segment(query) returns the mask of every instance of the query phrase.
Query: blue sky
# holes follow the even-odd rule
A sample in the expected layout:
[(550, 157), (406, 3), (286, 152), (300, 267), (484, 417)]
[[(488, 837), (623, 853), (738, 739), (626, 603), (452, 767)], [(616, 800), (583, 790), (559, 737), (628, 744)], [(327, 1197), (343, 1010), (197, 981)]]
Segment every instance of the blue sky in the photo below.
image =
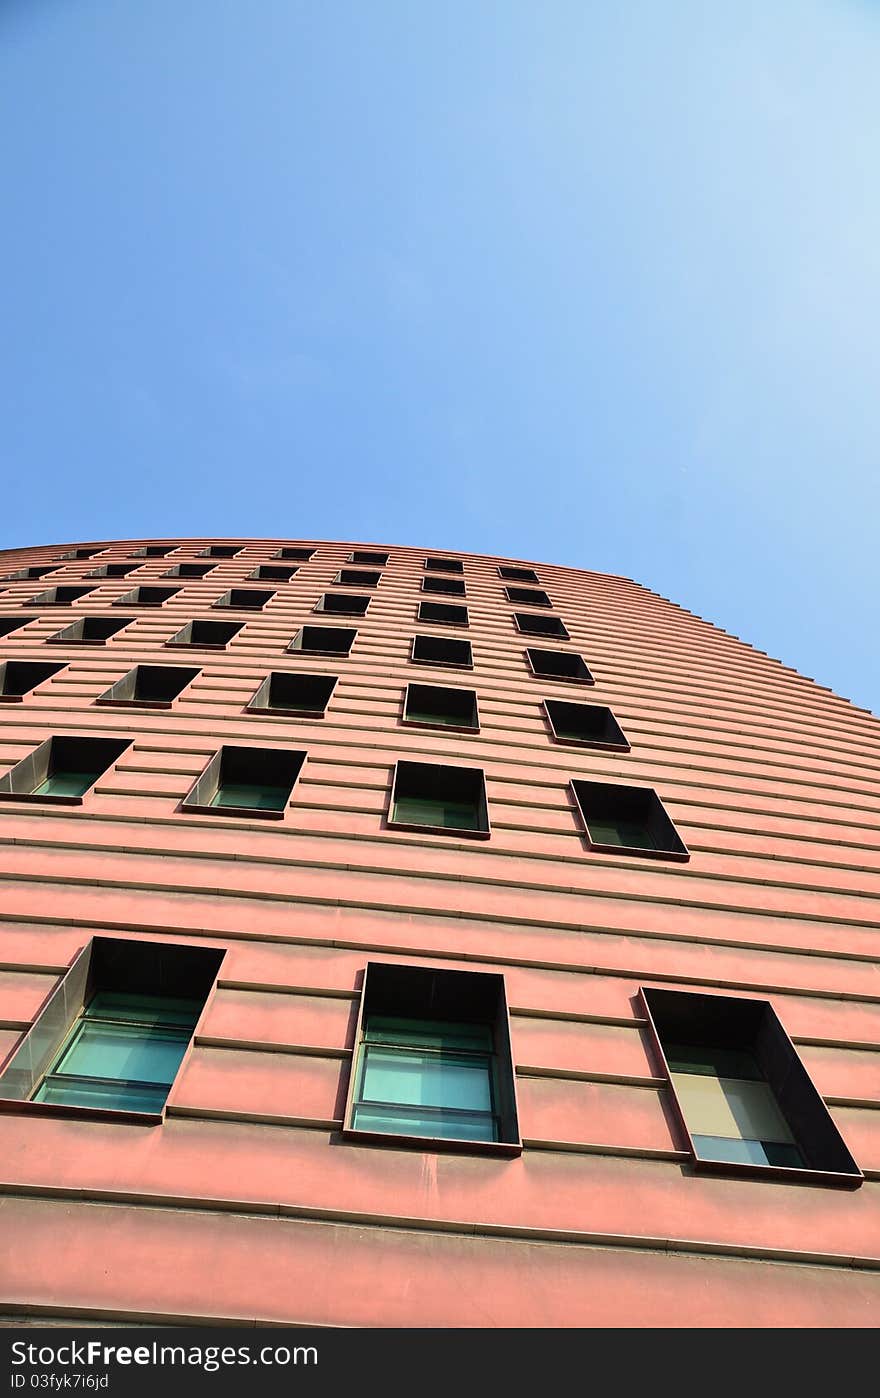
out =
[(880, 496), (880, 5), (852, 0), (669, 1), (367, 0), (4, 0), (0, 7), (0, 258), (0, 392), (3, 476), (0, 546), (121, 536), (196, 534), (335, 537), (507, 554), (630, 575), (867, 706), (880, 709), (877, 615)]

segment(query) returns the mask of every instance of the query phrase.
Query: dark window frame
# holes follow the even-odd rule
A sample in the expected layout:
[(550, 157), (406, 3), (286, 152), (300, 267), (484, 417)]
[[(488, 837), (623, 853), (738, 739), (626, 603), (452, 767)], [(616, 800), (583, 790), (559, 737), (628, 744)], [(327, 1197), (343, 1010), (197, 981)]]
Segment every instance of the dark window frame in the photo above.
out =
[(310, 561), (316, 551), (315, 547), (285, 546), (281, 546), (270, 555), (271, 559), (290, 560), (296, 562), (306, 562)]
[[(651, 787), (574, 778), (570, 782), (572, 797), (581, 822), (586, 843), (591, 852), (615, 855), (630, 858), (645, 858), (683, 863), (690, 861), (690, 853), (655, 788)], [(610, 804), (625, 808), (629, 804), (637, 808), (640, 801), (646, 808), (647, 823), (651, 824), (671, 842), (669, 846), (660, 848), (606, 843), (591, 836), (582, 793), (588, 788), (607, 793)], [(611, 792), (618, 794), (611, 798)]]
[[(302, 718), (308, 721), (323, 721), (339, 681), (339, 677), (326, 675), (317, 671), (300, 672), (272, 671), (263, 679), (243, 712), (250, 714), (274, 716), (285, 718)], [(323, 708), (319, 710), (313, 708), (284, 706), (270, 703), (272, 692), (278, 680), (302, 681), (319, 686), (329, 686)], [(267, 702), (261, 702), (265, 698)]]
[(446, 574), (432, 574), (428, 573), (421, 578), (420, 591), (428, 596), (438, 596), (467, 597), (467, 587), (464, 579)]
[[(245, 622), (221, 622), (211, 618), (193, 618), (182, 626), (174, 635), (164, 642), (164, 646), (176, 649), (183, 649), (225, 651), (244, 627)], [(192, 636), (193, 627), (206, 625), (231, 628), (231, 633), (225, 641), (213, 642), (187, 640), (183, 641), (176, 638), (187, 633)]]
[[(264, 610), (268, 604), (277, 594), (277, 589), (267, 589), (245, 588), (234, 586), (225, 592), (210, 605), (214, 608), (230, 611), (241, 611), (249, 614)], [(244, 596), (250, 596), (263, 600), (251, 602), (244, 602), (239, 599)]]
[[(75, 806), (82, 805), (85, 799), (108, 771), (115, 768), (123, 755), (132, 745), (134, 739), (93, 735), (69, 734), (61, 735), (53, 734), (45, 739), (0, 778), (0, 801), (16, 801), (28, 803)], [(106, 760), (80, 795), (37, 794), (34, 789), (50, 777), (56, 765), (58, 753), (64, 753), (80, 744), (92, 746), (93, 756), (98, 757), (102, 749)], [(93, 771), (92, 767), (62, 767), (60, 771)]]
[[(288, 809), (308, 758), (306, 750), (283, 748), (275, 748), (235, 742), (222, 744), (212, 756), (192, 785), (180, 804), (180, 810), (189, 813), (233, 818), (283, 820)], [(230, 759), (228, 754), (234, 754), (233, 761), (241, 754), (248, 754), (259, 763), (271, 756), (274, 760), (281, 757), (289, 766), (290, 784), (283, 808), (263, 808), (251, 806), (215, 805), (205, 798), (213, 795), (224, 786), (223, 776), (224, 766)], [(259, 781), (229, 783), (235, 785), (267, 785)]]
[[(570, 633), (561, 618), (557, 616), (550, 616), (543, 612), (529, 613), (513, 612), (513, 621), (516, 631), (524, 635), (549, 637), (560, 640), (571, 640)], [(540, 628), (541, 622), (556, 623), (559, 629)]]
[[(362, 617), (366, 616), (372, 599), (368, 596), (350, 593), (328, 593), (324, 592), (319, 598), (312, 609), (313, 613), (324, 615), (347, 616)], [(355, 607), (354, 603), (365, 605)]]
[[(95, 699), (94, 704), (107, 707), (165, 710), (171, 709), (201, 673), (200, 669), (182, 666), (160, 665), (149, 663), (137, 663), (104, 692)], [(150, 699), (135, 697), (138, 685), (142, 678), (141, 673), (150, 671), (173, 672), (178, 674), (182, 682), (179, 688), (170, 699)], [(132, 697), (126, 697), (130, 691)]]
[(424, 559), (424, 567), (427, 572), (464, 576), (464, 565), (462, 560), (440, 556), (429, 556)]
[(35, 616), (24, 617), (20, 616), (0, 616), (0, 638), (4, 638), (17, 632), (33, 622), (40, 619)]
[(342, 567), (331, 580), (331, 586), (361, 587), (375, 590), (380, 584), (383, 576), (382, 571), (377, 569), (371, 570), (359, 568)]
[[(304, 623), (285, 648), (285, 653), (297, 655), (323, 657), (346, 658), (350, 656), (358, 635), (357, 628), (330, 626), (320, 626), (310, 623)], [(326, 649), (310, 646), (296, 645), (297, 640), (307, 632), (337, 632), (341, 635), (350, 637), (348, 648), (344, 650), (338, 648)]]
[(219, 565), (215, 562), (200, 563), (194, 559), (183, 559), (173, 564), (170, 568), (158, 575), (163, 578), (178, 577), (188, 580), (199, 580), (214, 572)]
[[(164, 607), (183, 590), (179, 587), (171, 588), (148, 584), (141, 584), (122, 596), (113, 600), (111, 605), (118, 606), (157, 608)], [(156, 600), (143, 598), (137, 594), (150, 593), (154, 594), (165, 593), (166, 595)]]
[[(73, 606), (84, 597), (98, 590), (95, 586), (80, 586), (76, 584), (58, 584), (49, 589), (26, 600), (20, 604), (24, 607), (33, 607), (41, 609), (47, 607)], [(76, 593), (76, 596), (57, 599), (58, 592), (69, 592)]]
[(236, 557), (244, 551), (245, 545), (239, 543), (226, 545), (220, 544), (215, 544), (206, 546), (199, 550), (196, 556), (201, 557), (221, 559), (230, 559)]
[[(469, 671), (474, 670), (473, 648), (470, 640), (456, 637), (452, 638), (440, 636), (414, 634), (411, 639), (410, 654), (410, 663), (429, 666), (437, 668), (450, 668)], [(469, 657), (468, 661), (460, 661), (427, 659), (416, 655), (417, 644), (426, 642), (461, 646), (467, 647)]]
[[(489, 840), (492, 834), (486, 781), (484, 768), (450, 762), (423, 762), (410, 759), (400, 759), (394, 764), (389, 799), (385, 816), (385, 823), (388, 829), (424, 834), (442, 835), (447, 838)], [(409, 779), (406, 768), (420, 768), (428, 771), (466, 773), (478, 779), (479, 797), (475, 808), (480, 822), (477, 828), (434, 825), (427, 823), (395, 819), (394, 811), (399, 799), (398, 793), (401, 782)]]
[[(404, 690), (401, 723), (407, 726), (439, 732), (475, 734), (480, 732), (479, 706), (477, 690), (455, 686), (431, 684), (421, 681), (408, 682)], [(428, 720), (410, 717), (408, 711), (414, 690), (430, 690), (442, 693), (446, 692), (456, 695), (471, 695), (473, 723), (454, 723), (432, 722)]]
[[(0, 660), (0, 703), (22, 703), (27, 696), (31, 695), (45, 683), (67, 667), (65, 662), (47, 662), (19, 659), (13, 656)], [(21, 669), (43, 672), (26, 689), (12, 692), (6, 692), (6, 686), (11, 675), (15, 675)]]
[(533, 607), (544, 610), (551, 610), (555, 607), (548, 593), (542, 588), (531, 588), (523, 586), (509, 585), (504, 588), (506, 600), (513, 605)]
[[(594, 686), (596, 682), (592, 673), (580, 653), (554, 650), (540, 647), (527, 647), (524, 652), (527, 667), (534, 678), (553, 683), (574, 684), (589, 686)], [(533, 657), (533, 653), (546, 655), (571, 657), (573, 661), (579, 662), (585, 672), (581, 675), (555, 675), (545, 670), (537, 669)]]
[[(418, 605), (416, 615), (416, 622), (445, 627), (468, 628), (470, 624), (469, 617), (469, 611), (467, 606), (433, 601), (421, 601)], [(441, 618), (436, 618), (426, 615), (425, 607), (441, 608), (448, 613), (455, 612), (464, 614), (464, 619), (457, 618), (453, 619), (448, 615)]]
[[(553, 741), (565, 746), (616, 752), (627, 753), (631, 751), (631, 745), (611, 708), (605, 705), (584, 704), (572, 701), (545, 697), (541, 702), (545, 717), (550, 729)], [(582, 738), (565, 735), (557, 728), (557, 717), (553, 710), (559, 708), (584, 709), (602, 713), (608, 716), (606, 722), (606, 738)]]
[(256, 564), (252, 571), (246, 575), (246, 581), (258, 581), (287, 583), (299, 572), (297, 566), (293, 564), (288, 565), (276, 564), (269, 562), (262, 562)]
[(390, 556), (388, 552), (359, 549), (353, 549), (345, 561), (348, 564), (359, 564), (365, 566), (383, 568), (387, 566)]
[[(138, 619), (133, 617), (124, 617), (116, 618), (89, 613), (82, 615), (61, 630), (46, 638), (45, 644), (72, 645), (104, 645)], [(115, 628), (102, 637), (92, 637), (81, 635), (89, 623), (113, 623)], [(68, 634), (78, 630), (81, 634), (77, 635)]]
[(537, 574), (533, 568), (515, 565), (498, 565), (498, 576), (503, 580), (518, 583), (533, 584), (537, 586), (541, 585)]

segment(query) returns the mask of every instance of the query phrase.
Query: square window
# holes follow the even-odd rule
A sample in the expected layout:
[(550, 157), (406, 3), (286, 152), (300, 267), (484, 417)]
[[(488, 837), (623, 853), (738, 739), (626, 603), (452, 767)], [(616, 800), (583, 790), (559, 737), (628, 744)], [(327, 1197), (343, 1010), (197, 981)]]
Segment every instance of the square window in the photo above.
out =
[(96, 589), (88, 586), (57, 586), (43, 592), (23, 603), (24, 606), (36, 606), (40, 607), (69, 605), (92, 592)]
[(307, 754), (283, 749), (225, 746), (215, 754), (182, 803), (182, 809), (201, 813), (282, 819)]
[(83, 797), (131, 744), (131, 739), (53, 736), (42, 743), (31, 753), (0, 778), (0, 800), (53, 801), (64, 804), (81, 804)]
[(399, 761), (395, 768), (388, 819), (389, 827), (479, 838), (489, 838), (490, 832), (484, 773), (481, 769), (404, 761)]
[(571, 783), (587, 835), (589, 848), (601, 852), (686, 861), (691, 857), (656, 792), (650, 788), (623, 786), (575, 779)]
[(343, 1135), (366, 1143), (411, 1146), (441, 1150), (463, 1150), (515, 1157), (521, 1149), (504, 977), (492, 973), (446, 970), (370, 962), (367, 966), (361, 998)]
[(23, 580), (34, 580), (39, 579), (46, 575), (60, 571), (52, 564), (46, 565), (34, 565), (18, 569), (2, 577), (0, 581), (9, 582)]
[(138, 566), (136, 563), (126, 563), (110, 563), (99, 566), (89, 571), (86, 576), (91, 578), (114, 577), (123, 577), (136, 570)]
[(544, 706), (554, 739), (560, 743), (625, 752), (630, 751), (630, 745), (610, 708), (598, 705), (590, 705), (545, 699)]
[(314, 607), (314, 611), (345, 615), (362, 616), (366, 614), (370, 601), (370, 597), (353, 594), (341, 593), (336, 594), (326, 593), (319, 600)]
[(294, 566), (290, 566), (267, 564), (260, 564), (251, 571), (247, 576), (249, 580), (287, 582), (299, 570)]
[(468, 608), (465, 606), (445, 603), (424, 601), (419, 603), (417, 620), (440, 625), (468, 627), (469, 623)]
[(66, 667), (62, 664), (8, 660), (0, 663), (0, 702), (21, 702), (24, 696)]
[(412, 641), (411, 658), (414, 663), (426, 664), (441, 667), (473, 669), (473, 663), (471, 641), (430, 635), (415, 635)]
[(3, 616), (0, 619), (0, 637), (8, 635), (26, 626), (37, 618), (17, 616), (19, 617)]
[(374, 588), (378, 585), (382, 575), (380, 571), (369, 571), (353, 568), (343, 568), (337, 574), (332, 581), (336, 584)]
[(129, 555), (130, 558), (143, 558), (164, 557), (176, 551), (176, 545), (147, 545), (132, 551)]
[(553, 605), (547, 593), (543, 590), (523, 587), (513, 587), (509, 586), (505, 588), (506, 598), (512, 603), (544, 608), (549, 608)]
[(275, 551), (272, 557), (274, 558), (306, 562), (311, 559), (315, 551), (314, 548), (295, 546), (284, 546)]
[(47, 638), (47, 643), (70, 645), (75, 644), (105, 644), (107, 640), (131, 624), (135, 618), (123, 617), (83, 616), (62, 630)]
[(596, 682), (581, 655), (573, 653), (530, 648), (525, 651), (526, 658), (533, 675), (540, 678), (592, 685)]
[(421, 589), (425, 593), (461, 596), (466, 596), (466, 586), (463, 580), (449, 577), (427, 575), (422, 578)]
[(243, 626), (242, 622), (224, 622), (198, 619), (189, 622), (168, 641), (165, 645), (201, 649), (225, 649), (230, 641), (236, 636)]
[(275, 594), (275, 590), (267, 590), (232, 588), (215, 601), (212, 605), (217, 608), (228, 608), (236, 610), (261, 610)]
[(386, 552), (380, 552), (364, 550), (354, 550), (349, 556), (347, 560), (350, 563), (382, 568), (386, 566), (390, 555)]
[(160, 607), (180, 592), (181, 588), (154, 586), (139, 586), (114, 601), (113, 605), (124, 606)]
[(814, 1183), (859, 1185), (862, 1175), (770, 1002), (720, 995), (643, 988), (640, 992), (654, 1040), (655, 1053), (668, 1082), (684, 1140), (698, 1170), (724, 1174), (779, 1175), (794, 1178), (812, 1177)]
[(479, 730), (479, 722), (476, 690), (412, 683), (407, 686), (405, 693), (403, 718), (404, 722), (424, 727), (441, 728), (465, 732)]
[(80, 560), (89, 559), (103, 552), (105, 547), (96, 545), (95, 547), (82, 547), (67, 551), (59, 556), (58, 561)]
[(538, 584), (540, 580), (535, 572), (532, 568), (521, 566), (503, 565), (498, 568), (499, 575), (502, 579), (519, 582)]
[(462, 561), (456, 559), (439, 557), (428, 557), (425, 561), (425, 568), (427, 571), (439, 573), (463, 574), (464, 570)]
[(557, 617), (553, 617), (516, 612), (514, 616), (515, 624), (519, 631), (528, 634), (553, 636), (563, 639), (569, 639), (569, 634), (563, 622)]
[(164, 577), (201, 578), (213, 572), (217, 565), (213, 563), (200, 563), (192, 562), (181, 562), (172, 566), (160, 575)]
[(299, 716), (311, 719), (323, 719), (328, 704), (338, 681), (338, 677), (307, 673), (271, 672), (259, 687), (247, 707), (250, 712), (276, 714), (288, 717)]
[(212, 558), (223, 559), (233, 558), (243, 551), (243, 546), (239, 544), (222, 545), (216, 544), (204, 548), (200, 551), (199, 556)]
[(289, 652), (300, 652), (305, 655), (349, 655), (357, 634), (356, 630), (347, 628), (304, 625), (286, 648)]
[(136, 666), (95, 700), (98, 705), (125, 707), (133, 706), (168, 709), (180, 694), (199, 674), (200, 670), (174, 666), (141, 665)]
[(7, 1110), (64, 1114), (70, 1111), (89, 1116), (111, 1112), (115, 1118), (158, 1122), (205, 1005), (214, 988), (224, 952), (218, 949), (95, 937), (80, 952), (0, 1072), (0, 1098)]

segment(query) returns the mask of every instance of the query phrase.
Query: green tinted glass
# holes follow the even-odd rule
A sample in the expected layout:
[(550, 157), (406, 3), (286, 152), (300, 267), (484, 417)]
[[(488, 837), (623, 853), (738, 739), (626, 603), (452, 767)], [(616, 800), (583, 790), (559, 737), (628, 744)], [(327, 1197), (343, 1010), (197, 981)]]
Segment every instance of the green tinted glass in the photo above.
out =
[(421, 824), (445, 828), (479, 829), (478, 812), (472, 802), (447, 801), (437, 798), (420, 798), (403, 796), (396, 801), (394, 809), (394, 820), (406, 824)]
[(431, 1112), (360, 1104), (354, 1109), (353, 1126), (360, 1130), (430, 1138), (481, 1141), (498, 1141), (499, 1135), (496, 1118), (483, 1114)]
[(793, 1144), (713, 1136), (694, 1135), (693, 1139), (699, 1158), (727, 1163), (744, 1163), (805, 1168), (805, 1161), (797, 1147)]
[(210, 804), (216, 807), (232, 807), (280, 810), (286, 806), (289, 794), (289, 788), (269, 785), (250, 785), (226, 783), (218, 789)]
[(39, 796), (66, 796), (70, 797), (81, 796), (94, 784), (100, 774), (95, 772), (78, 772), (61, 770), (52, 774), (34, 790), (33, 794)]
[(657, 849), (656, 841), (650, 831), (640, 822), (622, 819), (599, 819), (589, 818), (588, 823), (590, 838), (596, 844), (611, 845), (630, 848)]

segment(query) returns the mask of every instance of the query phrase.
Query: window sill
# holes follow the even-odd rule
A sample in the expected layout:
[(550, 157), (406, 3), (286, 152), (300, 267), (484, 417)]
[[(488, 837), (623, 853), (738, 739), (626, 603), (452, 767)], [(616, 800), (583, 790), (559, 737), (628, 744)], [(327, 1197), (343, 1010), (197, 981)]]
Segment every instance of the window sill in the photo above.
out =
[(762, 1165), (754, 1163), (713, 1161), (693, 1155), (690, 1163), (696, 1172), (760, 1180), (787, 1182), (854, 1189), (859, 1188), (864, 1181), (863, 1172), (825, 1171), (805, 1167)]
[(74, 806), (82, 805), (85, 793), (81, 796), (37, 795), (33, 793), (21, 793), (5, 791), (0, 791), (0, 801), (17, 801), (35, 804), (44, 804)]
[(491, 835), (491, 830), (476, 830), (464, 828), (437, 827), (423, 823), (395, 821), (386, 817), (386, 825), (388, 829), (425, 834), (434, 834), (454, 838), (488, 840)]
[(183, 802), (180, 807), (182, 811), (217, 817), (253, 818), (275, 820), (283, 820), (287, 808), (279, 810), (264, 809), (253, 807), (219, 806)]
[(449, 724), (408, 718), (404, 716), (400, 721), (402, 725), (410, 728), (425, 729), (438, 732), (473, 734), (478, 734), (480, 730), (479, 724), (474, 725), (456, 724)]
[(273, 706), (256, 706), (246, 705), (242, 711), (243, 713), (257, 716), (264, 715), (283, 718), (293, 718), (309, 720), (324, 720), (326, 716), (326, 710), (317, 710), (301, 709)]
[(154, 701), (134, 699), (128, 700), (113, 700), (100, 697), (93, 702), (103, 707), (131, 709), (168, 710), (172, 708), (173, 701)]
[(438, 1138), (391, 1133), (366, 1131), (355, 1128), (343, 1128), (342, 1133), (343, 1139), (354, 1144), (420, 1150), (424, 1152), (478, 1155), (509, 1159), (521, 1156), (523, 1147), (521, 1142), (491, 1142), (460, 1139)]
[(563, 737), (554, 732), (551, 735), (554, 742), (562, 746), (573, 747), (621, 753), (630, 753), (632, 744), (607, 742), (595, 740)]
[(164, 1113), (140, 1112), (103, 1108), (55, 1104), (18, 1099), (2, 1098), (0, 1102), (0, 1114), (18, 1114), (79, 1119), (90, 1121), (105, 1121), (153, 1126), (160, 1125), (164, 1122)]
[(585, 837), (589, 853), (611, 854), (619, 856), (657, 860), (664, 860), (683, 863), (690, 861), (690, 851), (679, 851), (659, 850), (617, 845), (610, 845), (593, 842), (587, 834)]

